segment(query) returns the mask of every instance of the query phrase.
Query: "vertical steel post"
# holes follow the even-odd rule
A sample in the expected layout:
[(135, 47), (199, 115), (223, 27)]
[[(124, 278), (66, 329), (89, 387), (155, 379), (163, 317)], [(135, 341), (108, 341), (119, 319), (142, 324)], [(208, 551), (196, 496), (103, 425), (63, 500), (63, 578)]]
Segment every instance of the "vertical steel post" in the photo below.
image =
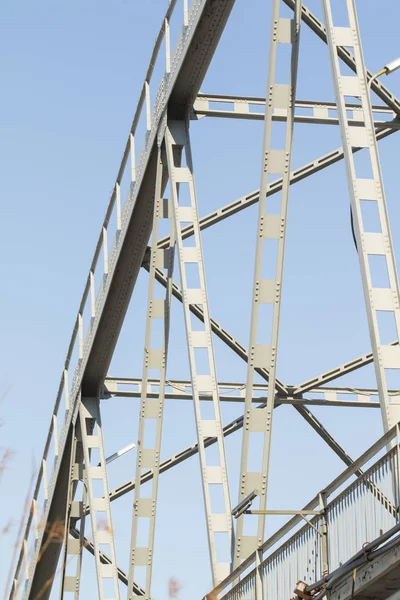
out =
[(263, 558), (263, 554), (261, 549), (257, 549), (255, 555), (256, 553), (255, 564), (255, 600), (264, 600), (263, 581), (261, 565)]
[[(89, 501), (93, 538), (94, 551), (98, 584), (99, 600), (119, 600), (118, 574), (116, 561), (114, 537), (112, 525), (110, 504), (106, 470), (99, 399), (83, 397), (80, 405), (79, 414)], [(108, 553), (111, 560), (110, 564), (101, 563), (100, 550), (100, 545), (108, 545), (109, 549)], [(109, 587), (113, 587), (113, 591), (109, 591)]]
[[(377, 382), (384, 426), (386, 432), (400, 420), (400, 407), (390, 404), (386, 374), (386, 370), (396, 370), (400, 375), (400, 345), (382, 344), (379, 320), (383, 313), (393, 316), (393, 339), (400, 337), (400, 317), (399, 288), (380, 164), (374, 127), (370, 96), (361, 45), (356, 9), (354, 0), (342, 0), (342, 5), (346, 6), (348, 18), (348, 27), (338, 27), (334, 25), (330, 0), (323, 0), (328, 43), (346, 166), (347, 177), (364, 293)], [(342, 45), (353, 49), (356, 66), (356, 73), (350, 76), (341, 74), (337, 49)], [(361, 127), (349, 126), (345, 105), (347, 96), (359, 98), (363, 124)], [(372, 231), (363, 221), (363, 209), (366, 203), (376, 211), (375, 223)], [(366, 161), (365, 172), (360, 171), (352, 152), (352, 148), (362, 148)]]
[[(128, 583), (128, 599), (133, 598), (133, 583), (135, 579), (135, 567), (145, 567), (146, 571), (144, 586), (144, 600), (149, 600), (150, 594), (158, 485), (166, 373), (170, 319), (170, 309), (172, 293), (172, 278), (174, 262), (174, 236), (172, 222), (172, 201), (162, 197), (163, 183), (163, 175), (167, 171), (166, 160), (162, 161), (162, 153), (166, 152), (159, 147), (158, 152), (151, 254), (149, 275), (148, 298), (143, 371), (141, 386), (141, 398), (137, 449), (136, 480), (132, 522), (131, 555)], [(164, 299), (155, 299), (155, 277), (156, 269), (167, 271), (167, 285)], [(168, 249), (158, 249), (159, 229), (163, 219), (168, 220), (170, 240)], [(159, 377), (158, 398), (148, 398), (149, 388), (149, 369), (155, 369)], [(152, 481), (146, 485), (151, 485), (151, 494), (144, 497), (141, 484), (141, 474), (149, 469), (153, 471)], [(137, 547), (138, 532), (141, 526), (145, 526), (149, 523), (147, 546)], [(148, 442), (149, 429), (155, 424), (155, 438)]]
[(396, 449), (395, 464), (394, 487), (394, 498), (396, 510), (396, 519), (399, 523), (400, 519), (400, 427), (398, 422), (396, 425)]
[(327, 518), (325, 510), (326, 508), (326, 494), (320, 492), (319, 497), (319, 506), (321, 511), (320, 524), (320, 535), (321, 553), (320, 560), (321, 578), (329, 573), (329, 560), (328, 529)]
[[(280, 0), (272, 0), (272, 24), (264, 133), (254, 279), (248, 364), (240, 477), (239, 502), (254, 490), (258, 490), (260, 496), (259, 507), (261, 511), (266, 509), (272, 418), (274, 404), (278, 339), (287, 213), (290, 179), (290, 169), (301, 20), (301, 0), (297, 0), (293, 19), (280, 18)], [(257, 535), (244, 535), (244, 519), (256, 518), (241, 514), (237, 522), (235, 560), (236, 567), (264, 541), (265, 515), (259, 514), (257, 518)], [(252, 404), (255, 373), (258, 368), (269, 369), (269, 379), (266, 407), (255, 409)], [(280, 174), (283, 178), (281, 202), (278, 211), (269, 210), (266, 200), (269, 175)], [(277, 52), (280, 44), (291, 44), (290, 64), (286, 65), (287, 83), (276, 83), (276, 68)], [(273, 113), (286, 115), (284, 148), (274, 150), (273, 127), (279, 125), (271, 120)], [(249, 453), (257, 432), (263, 434), (263, 446), (260, 468), (255, 472), (249, 465)], [(283, 76), (283, 69), (280, 69), (279, 77)]]
[[(87, 498), (87, 485), (85, 473), (82, 440), (80, 424), (79, 419), (74, 428), (73, 439), (71, 453), (70, 480), (68, 495), (66, 527), (66, 537), (64, 547), (63, 559), (61, 577), (61, 584), (60, 599), (70, 599), (70, 593), (73, 593), (74, 600), (79, 600), (82, 563), (82, 554), (84, 538), (85, 524), (85, 513)], [(77, 539), (73, 538), (70, 532), (75, 526), (80, 519), (79, 538)], [(80, 496), (76, 499), (77, 489), (80, 481), (83, 487)], [(74, 573), (67, 575), (67, 573)]]
[[(186, 123), (182, 121), (168, 121), (165, 138), (173, 204), (174, 220), (182, 286), (184, 312), (198, 440), (210, 555), (214, 585), (227, 577), (231, 567), (232, 521), (225, 452), (213, 347), (200, 233), (190, 142)], [(216, 437), (218, 454), (212, 465), (204, 441), (210, 437)], [(204, 315), (204, 324), (191, 322), (190, 308), (193, 304), (202, 306)], [(224, 512), (217, 513), (211, 502), (211, 492), (213, 488), (220, 497)], [(182, 239), (181, 228), (183, 223), (193, 224), (194, 236), (188, 240)], [(216, 546), (218, 537), (222, 538), (220, 548), (225, 554), (222, 560), (218, 560)], [(200, 394), (208, 393), (212, 398), (212, 402), (200, 401)], [(182, 167), (184, 157), (187, 165)]]

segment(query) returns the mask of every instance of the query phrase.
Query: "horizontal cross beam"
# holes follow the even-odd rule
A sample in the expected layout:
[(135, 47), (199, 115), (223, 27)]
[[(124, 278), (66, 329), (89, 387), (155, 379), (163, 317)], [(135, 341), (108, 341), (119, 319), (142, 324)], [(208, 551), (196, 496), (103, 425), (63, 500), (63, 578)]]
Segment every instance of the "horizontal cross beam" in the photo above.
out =
[[(265, 98), (238, 96), (210, 95), (199, 94), (194, 104), (192, 118), (197, 119), (204, 117), (228, 118), (254, 120), (264, 120), (265, 114)], [(294, 118), (295, 123), (323, 125), (339, 125), (336, 102), (308, 101), (296, 100), (295, 105), (296, 112)], [(395, 119), (396, 113), (390, 108), (383, 106), (373, 106), (376, 127), (386, 126), (395, 129), (400, 129), (400, 122)], [(362, 108), (360, 104), (350, 103), (346, 105), (349, 115), (348, 125), (357, 126), (365, 126), (362, 117)], [(273, 109), (272, 120), (278, 122), (287, 122), (287, 110)]]
[[(400, 115), (400, 100), (378, 79), (373, 79), (371, 86), (372, 90), (386, 105), (394, 110), (396, 114)], [(327, 38), (326, 29), (322, 22), (303, 4), (301, 11), (301, 17), (304, 22), (321, 40), (327, 44)], [(357, 68), (354, 55), (344, 46), (338, 46), (337, 55), (352, 71), (357, 72)], [(296, 5), (294, 0), (283, 0), (288, 7), (294, 10)], [(373, 77), (373, 73), (367, 69), (367, 77), (369, 81)]]
[[(367, 395), (375, 395), (377, 390), (368, 388), (346, 388), (336, 387), (332, 388), (312, 387), (309, 382), (325, 382), (351, 371), (372, 361), (371, 354), (366, 354), (361, 357), (306, 382), (297, 388), (303, 387), (305, 393), (309, 391), (316, 392)], [(159, 473), (163, 473), (198, 453), (198, 444), (196, 443), (161, 462)], [(350, 468), (354, 462), (325, 429), (324, 431), (326, 442)], [(134, 489), (136, 479), (131, 479), (109, 493), (110, 501), (114, 501)], [(242, 415), (223, 428), (224, 438), (242, 428), (243, 424), (243, 417)], [(320, 434), (321, 424), (317, 421), (312, 413), (304, 407), (300, 407), (304, 410), (300, 413), (315, 430)], [(108, 377), (105, 383), (117, 385), (122, 384), (127, 385), (131, 384), (136, 385), (140, 384), (140, 379), (114, 378)], [(145, 483), (151, 480), (154, 474), (152, 469), (142, 474), (141, 483)], [(230, 387), (236, 389), (241, 389), (244, 384), (220, 383), (224, 388)], [(206, 448), (216, 443), (216, 438), (209, 437), (205, 442)], [(127, 584), (126, 576), (119, 568), (118, 575), (120, 580)], [(188, 382), (180, 380), (169, 383), (174, 383), (181, 387), (185, 386)], [(279, 407), (283, 402), (276, 398), (275, 408)], [(358, 476), (362, 475), (361, 469), (357, 468), (354, 472)], [(156, 385), (158, 380), (150, 380), (150, 385)], [(85, 547), (90, 551), (90, 542), (86, 541)], [(393, 396), (397, 395), (398, 391), (392, 390)], [(261, 389), (265, 386), (257, 384), (257, 388)], [(380, 406), (371, 402), (368, 406)], [(117, 388), (116, 394), (121, 392)], [(78, 530), (75, 531), (79, 535)]]
[[(363, 355), (336, 368), (330, 370), (301, 384), (292, 388), (293, 394), (311, 392), (326, 392), (368, 394), (375, 395), (377, 390), (366, 388), (322, 388), (323, 383), (327, 383), (340, 376), (344, 375), (372, 362), (372, 354), (368, 353)], [(195, 455), (198, 451), (197, 442), (162, 462), (160, 468), (160, 473), (168, 470), (174, 466)], [(331, 443), (327, 443), (343, 461), (349, 466), (354, 462), (347, 454), (325, 430), (325, 435), (329, 437)], [(134, 488), (134, 478), (110, 492), (110, 500), (112, 501), (120, 497)], [(242, 415), (224, 427), (223, 431), (225, 437), (239, 430), (243, 425), (243, 417)], [(320, 433), (321, 424), (315, 421), (311, 412), (304, 409), (302, 415), (317, 432)], [(141, 483), (152, 480), (153, 475), (152, 471), (148, 471), (141, 477)], [(117, 379), (109, 378), (110, 381), (122, 382), (126, 383), (129, 381), (139, 382), (139, 380), (121, 379)], [(205, 441), (207, 447), (215, 443), (216, 438), (209, 438)], [(282, 404), (277, 398), (275, 408)], [(397, 395), (397, 390), (390, 390), (393, 395)], [(179, 384), (185, 383), (179, 380)], [(373, 401), (370, 405), (374, 406)]]
[[(369, 408), (380, 408), (379, 402), (377, 398), (378, 393), (376, 389), (326, 388), (315, 388), (308, 393), (324, 394), (324, 398), (312, 398), (285, 396), (276, 395), (276, 404), (297, 405), (326, 406)], [(142, 392), (141, 379), (135, 378), (117, 378), (107, 377), (100, 397), (104, 400), (116, 397), (123, 397), (140, 398)], [(219, 383), (219, 398), (221, 402), (243, 403), (245, 399), (245, 387), (243, 383)], [(165, 399), (176, 400), (192, 400), (191, 381), (176, 380), (167, 382)], [(253, 397), (253, 403), (260, 404), (266, 401), (268, 387), (258, 383), (255, 388), (262, 395)], [(158, 389), (159, 380), (149, 380), (148, 385), (147, 397), (157, 399), (159, 394)], [(210, 395), (204, 394), (200, 396), (202, 400), (212, 400)], [(400, 391), (390, 391), (392, 397), (400, 396)], [(338, 398), (338, 394), (349, 398)], [(370, 400), (372, 395), (376, 400)], [(356, 396), (356, 400), (350, 398)]]
[[(366, 360), (371, 362), (370, 354), (363, 356), (348, 363), (343, 367), (335, 368), (303, 384), (304, 388), (308, 388), (304, 392), (312, 390), (315, 392), (321, 392), (325, 390), (340, 391), (339, 393), (354, 392), (362, 392), (362, 389), (357, 390), (350, 388), (319, 388), (314, 386), (315, 383), (321, 381), (327, 381), (333, 374), (337, 377), (357, 368), (363, 365)], [(197, 442), (162, 462), (160, 468), (160, 473), (168, 470), (174, 466), (195, 455), (198, 451)], [(346, 465), (350, 466), (353, 462), (351, 458), (347, 454), (324, 428), (325, 440), (328, 444)], [(131, 480), (122, 485), (110, 492), (110, 501), (114, 500), (120, 497), (134, 488), (134, 479)], [(243, 427), (243, 414), (227, 425), (223, 428), (224, 436), (228, 436)], [(320, 428), (323, 426), (315, 419), (314, 415), (304, 407), (297, 407), (303, 409), (301, 414), (314, 429), (320, 434)], [(142, 475), (141, 482), (144, 483), (151, 480), (153, 476), (152, 471), (148, 471)], [(207, 447), (215, 443), (216, 438), (209, 438), (205, 441)], [(276, 400), (275, 408), (281, 405), (282, 401)], [(122, 379), (115, 380), (125, 382), (133, 380)], [(313, 386), (308, 384), (310, 381), (314, 382)], [(366, 389), (366, 393), (372, 390)]]

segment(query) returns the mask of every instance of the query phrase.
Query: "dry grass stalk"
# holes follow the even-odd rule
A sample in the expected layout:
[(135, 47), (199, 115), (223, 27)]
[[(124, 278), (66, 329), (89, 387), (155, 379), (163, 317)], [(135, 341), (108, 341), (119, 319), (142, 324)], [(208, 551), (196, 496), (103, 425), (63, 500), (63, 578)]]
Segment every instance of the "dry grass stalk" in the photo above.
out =
[[(49, 546), (51, 544), (54, 542), (62, 543), (64, 541), (65, 531), (65, 525), (63, 521), (59, 520), (47, 525), (46, 527), (47, 531), (47, 536), (45, 544), (42, 547), (37, 560), (37, 564), (38, 564)], [(57, 574), (61, 571), (62, 567), (60, 567), (53, 575), (48, 578), (42, 587), (36, 595), (33, 600), (41, 600), (44, 594), (51, 586)]]
[(180, 583), (176, 578), (172, 577), (169, 581), (168, 586), (168, 596), (169, 598), (178, 599), (180, 591), (181, 591), (182, 587)]
[(0, 483), (1, 481), (4, 473), (7, 468), (8, 468), (9, 464), (13, 458), (14, 454), (12, 450), (8, 448), (4, 448), (0, 456)]
[(35, 476), (33, 471), (30, 481), (24, 504), (22, 513), (19, 521), (19, 525), (15, 542), (13, 548), (13, 552), (11, 560), (4, 594), (3, 599), (6, 600), (7, 596), (7, 591), (10, 587), (13, 572), (17, 554), (18, 550), (22, 546), (23, 532), (27, 517), (30, 510), (31, 503), (30, 501), (33, 493), (33, 489)]

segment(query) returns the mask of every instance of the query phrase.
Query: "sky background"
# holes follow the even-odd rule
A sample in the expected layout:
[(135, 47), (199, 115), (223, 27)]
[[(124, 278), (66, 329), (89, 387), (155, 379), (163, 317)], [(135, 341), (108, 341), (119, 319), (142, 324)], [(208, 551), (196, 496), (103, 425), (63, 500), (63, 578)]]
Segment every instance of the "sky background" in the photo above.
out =
[[(13, 459), (1, 479), (1, 529), (12, 519), (12, 528), (0, 540), (0, 590), (4, 589), (17, 528), (31, 474), (38, 467), (76, 313), (154, 42), (168, 0), (90, 0), (65, 2), (4, 0), (0, 5), (0, 59), (1, 95), (0, 146), (2, 218), (1, 255), (2, 266), (0, 374), (1, 414), (0, 447), (12, 449)], [(278, 374), (285, 383), (296, 384), (371, 350), (356, 254), (352, 241), (344, 163), (339, 163), (292, 187), (290, 197)], [(167, 580), (174, 575), (182, 582), (181, 600), (200, 597), (211, 587), (199, 468), (196, 456), (160, 478), (153, 593), (158, 600), (167, 598)], [(202, 119), (190, 126), (200, 216), (204, 215), (259, 187), (262, 126), (260, 122)], [(257, 207), (252, 207), (202, 233), (211, 314), (244, 345), (248, 345)], [(275, 411), (269, 497), (269, 508), (295, 508), (303, 505), (342, 469), (342, 463), (289, 406)], [(201, 89), (205, 93), (265, 96), (271, 6), (266, 0), (238, 0)], [(400, 55), (396, 1), (357, 1), (366, 64), (373, 72)], [(141, 377), (148, 273), (142, 272), (139, 277), (109, 373), (121, 377)], [(313, 412), (354, 458), (383, 432), (379, 410), (318, 408)], [(334, 100), (327, 46), (302, 25), (297, 98), (305, 100)], [(137, 400), (112, 399), (102, 404), (106, 456), (137, 439)], [(342, 145), (338, 127), (295, 125), (292, 170)], [(196, 441), (192, 403), (167, 402), (162, 451), (163, 458)], [(400, 219), (398, 184), (399, 137), (395, 134), (379, 144), (397, 263), (399, 247)], [(189, 377), (182, 307), (175, 302), (172, 313), (171, 342), (167, 377), (171, 379)], [(121, 568), (127, 570), (132, 498), (132, 492), (113, 505), (113, 523), (117, 539), (117, 558)], [(215, 341), (218, 380), (245, 381), (246, 365), (219, 341)], [(241, 433), (236, 433), (226, 441), (232, 500), (236, 505)], [(109, 467), (109, 488), (113, 488), (134, 476), (135, 454), (131, 453)], [(375, 386), (373, 370), (370, 366), (343, 379), (342, 384)], [(82, 598), (95, 586), (93, 559), (86, 555)], [(400, 72), (382, 79), (396, 95), (400, 95)], [(240, 414), (240, 406), (222, 406), (224, 424)], [(322, 19), (321, 0), (310, 0), (306, 5)], [(277, 527), (275, 521), (268, 524), (269, 531)], [(58, 581), (52, 597), (58, 594)]]

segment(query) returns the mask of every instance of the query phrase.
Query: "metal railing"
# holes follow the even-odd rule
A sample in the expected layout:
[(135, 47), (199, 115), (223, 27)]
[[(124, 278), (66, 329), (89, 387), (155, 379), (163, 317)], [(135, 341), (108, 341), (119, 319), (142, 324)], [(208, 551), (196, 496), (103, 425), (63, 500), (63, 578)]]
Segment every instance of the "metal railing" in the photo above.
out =
[(365, 543), (373, 540), (389, 530), (399, 522), (398, 506), (398, 469), (399, 465), (398, 460), (397, 448), (393, 448), (352, 485), (326, 507), (326, 511), (330, 564), (331, 570), (335, 569), (352, 557)]
[[(320, 510), (320, 514), (314, 516), (304, 524), (304, 518), (299, 513), (266, 541), (259, 550), (248, 558), (205, 598), (211, 600), (288, 600), (293, 597), (295, 585), (300, 580), (310, 585), (339, 567), (353, 557), (363, 546), (389, 531), (399, 523), (399, 488), (400, 449), (399, 426), (397, 425), (380, 439), (358, 459), (304, 507), (306, 511)], [(362, 468), (361, 475), (356, 477)]]

